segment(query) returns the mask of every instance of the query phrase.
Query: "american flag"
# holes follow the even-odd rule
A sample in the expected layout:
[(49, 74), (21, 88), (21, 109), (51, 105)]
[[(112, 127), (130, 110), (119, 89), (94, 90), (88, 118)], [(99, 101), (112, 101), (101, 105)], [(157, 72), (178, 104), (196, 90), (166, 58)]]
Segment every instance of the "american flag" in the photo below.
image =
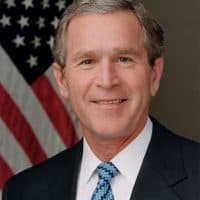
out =
[(34, 165), (52, 156), (58, 152), (76, 143), (81, 135), (80, 127), (78, 122), (69, 105), (59, 96), (52, 73), (50, 66), (53, 60), (51, 53), (54, 33), (60, 16), (66, 6), (72, 2), (69, 1), (57, 0), (0, 0), (0, 96), (0, 114), (1, 118), (0, 123), (0, 193), (7, 179), (16, 173), (26, 168)]

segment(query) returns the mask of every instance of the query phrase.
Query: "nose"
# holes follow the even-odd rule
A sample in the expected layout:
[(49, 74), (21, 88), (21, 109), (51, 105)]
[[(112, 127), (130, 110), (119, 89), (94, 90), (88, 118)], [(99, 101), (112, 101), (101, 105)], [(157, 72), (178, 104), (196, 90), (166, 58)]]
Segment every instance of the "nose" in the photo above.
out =
[(112, 88), (116, 86), (120, 83), (119, 75), (117, 70), (115, 64), (110, 61), (106, 60), (108, 61), (103, 61), (99, 66), (99, 68), (96, 80), (96, 85), (103, 88), (108, 89)]

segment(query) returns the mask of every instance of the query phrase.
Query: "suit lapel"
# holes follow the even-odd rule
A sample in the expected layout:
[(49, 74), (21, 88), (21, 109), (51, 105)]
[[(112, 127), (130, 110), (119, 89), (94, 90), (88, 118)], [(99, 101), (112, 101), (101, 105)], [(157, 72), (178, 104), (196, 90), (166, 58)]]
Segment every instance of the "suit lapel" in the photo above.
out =
[(131, 200), (161, 200), (159, 199), (166, 200), (180, 200), (180, 197), (176, 189), (182, 184), (187, 177), (183, 164), (181, 149), (177, 136), (172, 135), (170, 132), (153, 119), (152, 118), (153, 124), (153, 132), (151, 141), (143, 162), (141, 169), (137, 178), (135, 186), (132, 193)]
[[(179, 141), (176, 136), (171, 134), (168, 130), (161, 126), (159, 123), (152, 119), (154, 125), (153, 130), (152, 138), (150, 143), (137, 179), (131, 196), (131, 200), (161, 200), (180, 200), (181, 198), (178, 192), (181, 187), (181, 184), (187, 179), (187, 175), (185, 171), (182, 157), (181, 148)], [(49, 193), (49, 200), (75, 200), (76, 196), (76, 192), (78, 175), (82, 155), (82, 151), (83, 145), (81, 140), (72, 150), (68, 150), (62, 158), (57, 163), (55, 167), (55, 173), (49, 175), (48, 180), (46, 181)]]
[(66, 151), (67, 155), (62, 157), (62, 159), (60, 159), (60, 163), (56, 169), (55, 168), (56, 173), (50, 177), (50, 182), (48, 179), (49, 186), (50, 200), (75, 200), (76, 196), (76, 191), (78, 175), (81, 160), (82, 156), (82, 140), (71, 150)]

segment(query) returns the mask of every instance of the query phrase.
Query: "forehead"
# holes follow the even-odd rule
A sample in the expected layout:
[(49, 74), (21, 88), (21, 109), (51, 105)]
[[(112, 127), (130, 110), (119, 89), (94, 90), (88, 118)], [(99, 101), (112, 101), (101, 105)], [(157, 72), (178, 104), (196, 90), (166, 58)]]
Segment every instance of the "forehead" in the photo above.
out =
[(66, 28), (66, 32), (74, 26), (74, 24), (78, 25), (85, 24), (91, 25), (95, 22), (99, 21), (99, 22), (103, 21), (109, 23), (109, 22), (114, 20), (115, 19), (120, 22), (124, 21), (124, 20), (130, 23), (132, 22), (132, 26), (134, 22), (136, 24), (141, 27), (140, 23), (138, 19), (134, 13), (128, 9), (126, 10), (118, 9), (120, 10), (116, 10), (108, 12), (103, 13), (97, 12), (84, 12), (78, 15), (71, 18), (67, 27)]
[(66, 33), (66, 44), (69, 51), (73, 50), (74, 45), (79, 48), (107, 48), (105, 49), (122, 47), (127, 48), (132, 48), (132, 45), (136, 47), (144, 43), (144, 33), (139, 21), (135, 15), (131, 11), (127, 10), (120, 10), (112, 12), (101, 14), (103, 13), (97, 13), (87, 12), (73, 18), (70, 22), (68, 26)]

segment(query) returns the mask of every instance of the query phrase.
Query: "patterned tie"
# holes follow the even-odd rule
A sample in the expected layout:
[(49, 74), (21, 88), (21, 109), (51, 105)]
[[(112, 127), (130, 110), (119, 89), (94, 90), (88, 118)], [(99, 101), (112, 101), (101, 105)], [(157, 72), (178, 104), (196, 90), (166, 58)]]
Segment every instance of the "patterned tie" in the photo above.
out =
[(114, 198), (111, 187), (110, 182), (113, 177), (117, 175), (119, 171), (118, 170), (111, 162), (103, 162), (105, 163), (101, 163), (97, 168), (97, 171), (99, 178), (96, 189), (95, 190), (92, 196), (91, 200), (114, 200)]

